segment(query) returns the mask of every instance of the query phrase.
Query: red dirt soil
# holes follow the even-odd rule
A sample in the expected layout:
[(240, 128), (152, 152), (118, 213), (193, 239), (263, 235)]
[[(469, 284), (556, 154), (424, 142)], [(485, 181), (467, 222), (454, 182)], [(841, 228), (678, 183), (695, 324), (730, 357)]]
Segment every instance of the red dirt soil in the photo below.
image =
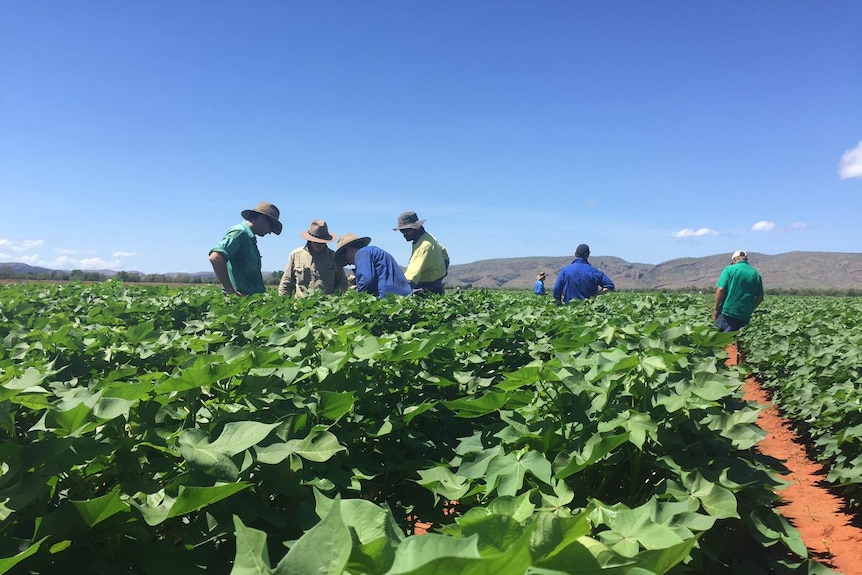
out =
[[(760, 412), (757, 423), (768, 435), (756, 446), (762, 454), (782, 460), (790, 472), (780, 478), (791, 483), (788, 487), (778, 492), (784, 503), (779, 509), (780, 513), (798, 529), (812, 559), (844, 575), (862, 575), (862, 530), (851, 525), (851, 517), (841, 511), (843, 504), (841, 499), (822, 486), (826, 474), (821, 465), (810, 460), (807, 456), (804, 445), (799, 441), (790, 424), (782, 418), (778, 410), (755, 379), (751, 376), (746, 379), (744, 399), (767, 406)], [(736, 346), (727, 349), (729, 365), (736, 365), (738, 361)]]

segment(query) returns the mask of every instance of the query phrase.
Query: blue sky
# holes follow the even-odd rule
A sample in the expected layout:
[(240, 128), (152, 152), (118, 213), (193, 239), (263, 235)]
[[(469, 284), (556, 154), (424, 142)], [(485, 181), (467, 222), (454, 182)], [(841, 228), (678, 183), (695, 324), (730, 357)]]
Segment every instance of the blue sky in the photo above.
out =
[(207, 253), (244, 210), (266, 199), (281, 208), (284, 233), (259, 239), (264, 271), (281, 270), (312, 219), (327, 219), (332, 232), (366, 235), (406, 265), (410, 247), (392, 227), (401, 211), (415, 210), (450, 253), (453, 264), (503, 257), (571, 255), (578, 243), (590, 243), (593, 254), (646, 263), (745, 250), (774, 254), (797, 250), (859, 252), (862, 245), (862, 4), (859, 0), (801, 1), (455, 1), (211, 1), (85, 2), (0, 0), (0, 259), (64, 269), (124, 269), (148, 273), (210, 271)]

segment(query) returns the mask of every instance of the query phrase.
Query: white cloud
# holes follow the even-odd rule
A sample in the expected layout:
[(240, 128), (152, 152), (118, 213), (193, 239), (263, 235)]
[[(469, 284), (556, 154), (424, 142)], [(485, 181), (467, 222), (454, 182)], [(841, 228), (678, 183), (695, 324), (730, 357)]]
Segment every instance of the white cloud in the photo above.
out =
[(42, 240), (26, 240), (19, 242), (15, 242), (4, 238), (0, 238), (0, 246), (7, 250), (18, 252), (32, 251), (42, 245), (45, 242)]
[(65, 256), (60, 256), (52, 262), (39, 264), (49, 268), (70, 270), (75, 269), (87, 270), (106, 269), (115, 269), (119, 267), (121, 262), (119, 260), (107, 261), (97, 257), (93, 258), (78, 259)]
[(97, 256), (95, 250), (80, 250), (65, 248), (56, 248), (52, 250), (57, 256), (51, 261), (46, 261), (37, 253), (26, 254), (23, 252), (32, 251), (44, 244), (44, 240), (28, 240), (17, 242), (0, 237), (0, 261), (12, 261), (54, 269), (71, 270), (75, 269), (86, 270), (113, 269), (122, 269), (122, 261), (118, 258), (135, 256), (134, 252), (117, 251), (112, 254), (113, 259), (107, 260)]
[(775, 222), (765, 221), (759, 221), (752, 226), (751, 231), (758, 232), (770, 232), (774, 230), (776, 226)]
[(845, 152), (842, 156), (839, 165), (839, 174), (841, 179), (862, 178), (862, 140), (858, 145), (854, 148)]
[(700, 237), (718, 235), (718, 232), (709, 228), (704, 227), (696, 230), (694, 229), (686, 228), (676, 232), (672, 233), (672, 238), (681, 238)]
[(106, 269), (119, 267), (121, 264), (120, 260), (108, 261), (107, 261), (97, 257), (78, 260), (80, 269)]
[(808, 228), (809, 224), (807, 222), (803, 222), (799, 221), (801, 222), (795, 222), (790, 225), (790, 229), (796, 230), (799, 229), (803, 229)]

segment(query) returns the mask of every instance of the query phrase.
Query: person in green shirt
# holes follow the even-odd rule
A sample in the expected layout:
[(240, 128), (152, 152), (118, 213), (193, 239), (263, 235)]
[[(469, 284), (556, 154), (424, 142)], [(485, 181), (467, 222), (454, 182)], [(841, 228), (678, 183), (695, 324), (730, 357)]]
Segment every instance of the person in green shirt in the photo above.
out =
[(754, 309), (763, 301), (764, 293), (761, 276), (759, 272), (749, 264), (747, 253), (741, 249), (732, 254), (732, 263), (723, 270), (716, 285), (715, 304), (712, 317), (720, 331), (725, 332), (737, 331), (749, 323)]
[(209, 251), (209, 259), (217, 278), (222, 285), (224, 292), (228, 295), (244, 296), (266, 291), (261, 271), (262, 259), (257, 246), (256, 236), (262, 237), (270, 233), (281, 234), (282, 226), (279, 220), (280, 212), (276, 206), (268, 202), (261, 202), (254, 208), (241, 211), (244, 222), (230, 228), (220, 242)]

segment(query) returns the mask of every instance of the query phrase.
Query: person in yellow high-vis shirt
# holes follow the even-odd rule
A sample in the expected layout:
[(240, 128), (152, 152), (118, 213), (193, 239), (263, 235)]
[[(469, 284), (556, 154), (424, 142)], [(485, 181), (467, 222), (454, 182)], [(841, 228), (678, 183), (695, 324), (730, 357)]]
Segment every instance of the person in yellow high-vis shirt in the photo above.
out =
[(448, 274), (449, 258), (447, 250), (437, 241), (435, 237), (424, 229), (423, 225), (426, 220), (420, 220), (415, 212), (407, 211), (399, 215), (397, 227), (392, 229), (401, 232), (406, 241), (412, 242), (412, 252), (407, 268), (404, 273), (414, 290), (420, 289), (426, 292), (444, 294), (443, 278)]

